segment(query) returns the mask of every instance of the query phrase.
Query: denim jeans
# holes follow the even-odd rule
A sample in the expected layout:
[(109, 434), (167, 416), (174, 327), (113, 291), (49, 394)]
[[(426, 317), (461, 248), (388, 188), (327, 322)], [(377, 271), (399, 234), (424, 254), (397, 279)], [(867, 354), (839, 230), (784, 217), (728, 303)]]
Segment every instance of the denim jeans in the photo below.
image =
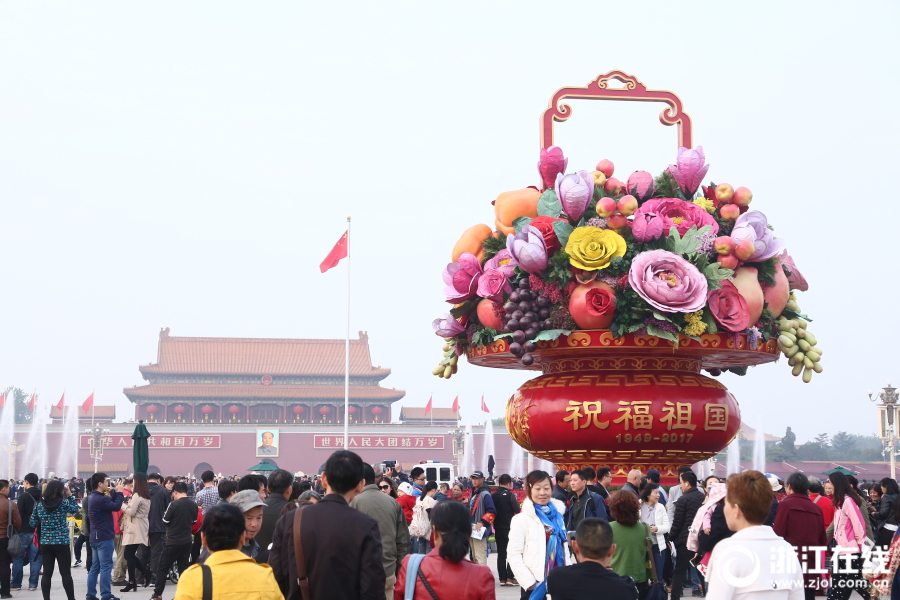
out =
[(29, 574), (29, 588), (37, 588), (40, 573), (42, 565), (42, 556), (37, 546), (33, 543), (34, 535), (33, 533), (18, 534), (24, 549), (23, 554), (14, 559), (12, 567), (12, 572), (11, 587), (16, 588), (20, 588), (22, 584), (24, 568), (24, 557), (26, 554), (29, 558), (30, 569)]
[(91, 542), (90, 545), (93, 555), (92, 557), (93, 561), (87, 579), (87, 596), (96, 596), (98, 578), (99, 576), (100, 597), (104, 599), (108, 598), (112, 595), (111, 590), (111, 573), (113, 565), (114, 540), (111, 539), (99, 542)]

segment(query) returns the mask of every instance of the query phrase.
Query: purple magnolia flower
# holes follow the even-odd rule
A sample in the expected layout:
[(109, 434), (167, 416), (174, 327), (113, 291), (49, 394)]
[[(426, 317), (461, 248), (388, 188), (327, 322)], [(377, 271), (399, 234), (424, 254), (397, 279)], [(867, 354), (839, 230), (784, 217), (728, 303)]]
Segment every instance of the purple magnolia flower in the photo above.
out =
[(478, 258), (471, 253), (463, 252), (457, 262), (449, 263), (443, 273), (443, 280), (447, 286), (444, 291), (447, 303), (457, 304), (469, 299), (475, 297), (478, 283), (483, 271)]
[(434, 320), (432, 324), (434, 330), (437, 335), (443, 338), (455, 337), (460, 334), (466, 331), (465, 321), (468, 321), (468, 316), (464, 317), (462, 322), (456, 320), (448, 312), (443, 319), (439, 318)]
[(549, 148), (541, 150), (540, 159), (537, 165), (543, 184), (543, 189), (553, 188), (558, 174), (565, 173), (568, 163), (568, 159), (564, 157), (563, 152), (559, 147), (552, 146)]
[(731, 236), (736, 245), (747, 239), (752, 240), (756, 251), (749, 257), (748, 262), (764, 261), (782, 252), (785, 246), (784, 240), (775, 237), (768, 227), (767, 219), (761, 211), (749, 211), (739, 216), (732, 231)]
[(634, 259), (628, 275), (631, 287), (651, 306), (664, 312), (690, 313), (702, 309), (707, 303), (708, 284), (705, 276), (693, 265), (676, 254), (663, 250), (654, 250), (638, 254)]
[(651, 199), (655, 192), (655, 184), (653, 176), (649, 172), (643, 171), (636, 171), (629, 176), (626, 185), (626, 190), (641, 202)]
[(587, 207), (593, 196), (594, 190), (594, 180), (592, 174), (587, 171), (579, 171), (578, 173), (565, 175), (561, 173), (556, 176), (555, 191), (565, 213), (573, 221), (578, 221)]
[(548, 252), (541, 232), (533, 226), (527, 225), (516, 235), (509, 234), (507, 238), (507, 248), (514, 263), (527, 272), (535, 274), (539, 273), (547, 267), (548, 261)]
[(663, 220), (654, 212), (639, 212), (635, 214), (632, 224), (632, 234), (636, 241), (641, 242), (647, 242), (658, 239), (662, 236), (664, 231)]
[(705, 164), (705, 158), (702, 146), (699, 146), (695, 149), (679, 148), (679, 153), (676, 161), (676, 165), (670, 165), (667, 170), (674, 178), (687, 199), (692, 197), (701, 184), (710, 166)]
[(806, 291), (808, 290), (808, 284), (805, 278), (796, 266), (794, 261), (787, 251), (786, 249), (779, 257), (780, 262), (790, 274), (788, 276), (789, 287), (793, 290)]

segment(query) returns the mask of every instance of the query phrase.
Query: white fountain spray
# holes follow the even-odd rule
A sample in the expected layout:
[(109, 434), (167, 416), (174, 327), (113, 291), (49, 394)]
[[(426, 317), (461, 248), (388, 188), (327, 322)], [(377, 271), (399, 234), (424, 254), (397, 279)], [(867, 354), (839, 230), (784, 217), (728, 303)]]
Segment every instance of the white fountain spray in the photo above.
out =
[(765, 473), (766, 460), (765, 437), (763, 430), (762, 419), (762, 415), (759, 415), (757, 422), (757, 427), (754, 440), (753, 463), (753, 469)]
[(56, 464), (56, 468), (60, 476), (67, 478), (77, 476), (78, 449), (79, 443), (79, 425), (78, 412), (79, 406), (70, 402), (64, 406), (65, 415), (64, 420), (62, 444), (59, 449), (59, 455)]
[(727, 469), (727, 474), (730, 475), (734, 473), (741, 473), (740, 458), (740, 436), (738, 433), (728, 446)]
[(524, 477), (525, 475), (523, 462), (524, 456), (524, 450), (517, 445), (512, 439), (510, 439), (511, 445), (511, 462), (509, 474), (513, 477)]
[(474, 463), (475, 461), (473, 437), (473, 432), (471, 422), (467, 421), (464, 434), (464, 442), (463, 453), (460, 462), (461, 476), (468, 477), (475, 469)]
[(48, 453), (46, 427), (47, 423), (46, 404), (39, 395), (36, 400), (36, 404), (31, 425), (26, 443), (23, 467), (23, 473), (34, 472), (40, 477), (46, 477), (48, 470), (47, 457)]
[[(481, 469), (486, 475), (488, 472), (488, 462), (490, 456), (495, 455), (494, 446), (494, 440), (493, 425), (491, 419), (487, 418), (485, 423), (485, 427), (483, 445), (483, 455), (480, 464), (482, 465)], [(495, 469), (497, 468), (495, 464)]]
[(0, 449), (4, 449), (0, 456), (0, 477), (9, 479), (9, 452), (11, 448), (11, 442), (14, 436), (15, 424), (15, 393), (12, 387), (6, 393), (5, 401), (0, 414)]
[(535, 469), (544, 471), (551, 475), (551, 477), (555, 475), (556, 469), (554, 464), (548, 461), (541, 459), (535, 460)]

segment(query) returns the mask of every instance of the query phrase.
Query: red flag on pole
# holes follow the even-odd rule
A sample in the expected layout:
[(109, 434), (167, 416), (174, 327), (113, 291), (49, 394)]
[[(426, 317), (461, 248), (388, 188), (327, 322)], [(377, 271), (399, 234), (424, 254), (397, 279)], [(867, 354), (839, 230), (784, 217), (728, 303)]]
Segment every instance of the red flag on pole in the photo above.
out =
[(36, 402), (36, 393), (33, 393), (30, 399), (29, 407), (29, 411), (34, 411)]
[(459, 411), (459, 400), (458, 395), (457, 395), (454, 400), (452, 405), (452, 409), (454, 413), (458, 413)]
[(490, 412), (486, 404), (484, 399), (484, 395), (482, 396), (481, 405), (481, 410), (484, 412), (488, 413)]
[(65, 402), (65, 393), (64, 391), (60, 400), (57, 405), (57, 408), (62, 409), (64, 408)]
[(348, 256), (347, 250), (348, 240), (348, 232), (345, 232), (332, 249), (320, 265), (320, 271), (323, 273), (332, 268), (338, 265), (339, 261)]
[(92, 407), (94, 403), (94, 393), (92, 392), (90, 396), (86, 399), (82, 405), (82, 409), (85, 413), (89, 411)]
[(432, 408), (432, 403), (433, 397), (430, 397), (428, 402), (426, 405), (424, 414), (427, 415), (431, 412)]
[(3, 407), (5, 404), (5, 393), (4, 391), (1, 395), (0, 393), (0, 407)]

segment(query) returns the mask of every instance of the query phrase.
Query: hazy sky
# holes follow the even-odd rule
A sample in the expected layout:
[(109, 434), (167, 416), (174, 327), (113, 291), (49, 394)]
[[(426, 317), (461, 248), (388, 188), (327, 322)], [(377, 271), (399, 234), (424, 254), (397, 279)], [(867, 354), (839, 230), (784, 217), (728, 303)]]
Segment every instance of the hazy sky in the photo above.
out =
[[(896, 173), (900, 127), (897, 106), (897, 3), (753, 3), (739, 9), (732, 3), (368, 3), (216, 2), (0, 4), (0, 272), (5, 283), (0, 318), (0, 387), (12, 384), (57, 399), (63, 390), (81, 400), (96, 388), (98, 404), (117, 403), (120, 417), (133, 414), (121, 388), (142, 382), (137, 366), (155, 361), (159, 329), (167, 326), (175, 336), (342, 337), (344, 330), (344, 268), (321, 275), (316, 268), (354, 216), (352, 331), (368, 330), (374, 362), (394, 370), (384, 384), (407, 390), (406, 404), (447, 406), (460, 393), (464, 417), (475, 417), (482, 392), (496, 418), (513, 389), (532, 375), (464, 366), (450, 382), (429, 375), (442, 353), (429, 323), (446, 311), (440, 275), (460, 231), (474, 223), (493, 223), (491, 201), (500, 192), (537, 184), (538, 119), (556, 88), (587, 83), (599, 73), (621, 68), (653, 88), (679, 93), (712, 166), (707, 178), (752, 188), (755, 208), (766, 213), (812, 286), (799, 303), (813, 317), (826, 371), (805, 386), (783, 362), (753, 369), (748, 377), (724, 376), (750, 425), (762, 413), (766, 430), (779, 434), (792, 425), (801, 442), (822, 431), (874, 432), (876, 419), (865, 392), (898, 377), (895, 355), (898, 338)], [(636, 168), (658, 173), (676, 158), (676, 132), (656, 120), (661, 104), (578, 103), (557, 136), (574, 172), (609, 157), (623, 179)]]

